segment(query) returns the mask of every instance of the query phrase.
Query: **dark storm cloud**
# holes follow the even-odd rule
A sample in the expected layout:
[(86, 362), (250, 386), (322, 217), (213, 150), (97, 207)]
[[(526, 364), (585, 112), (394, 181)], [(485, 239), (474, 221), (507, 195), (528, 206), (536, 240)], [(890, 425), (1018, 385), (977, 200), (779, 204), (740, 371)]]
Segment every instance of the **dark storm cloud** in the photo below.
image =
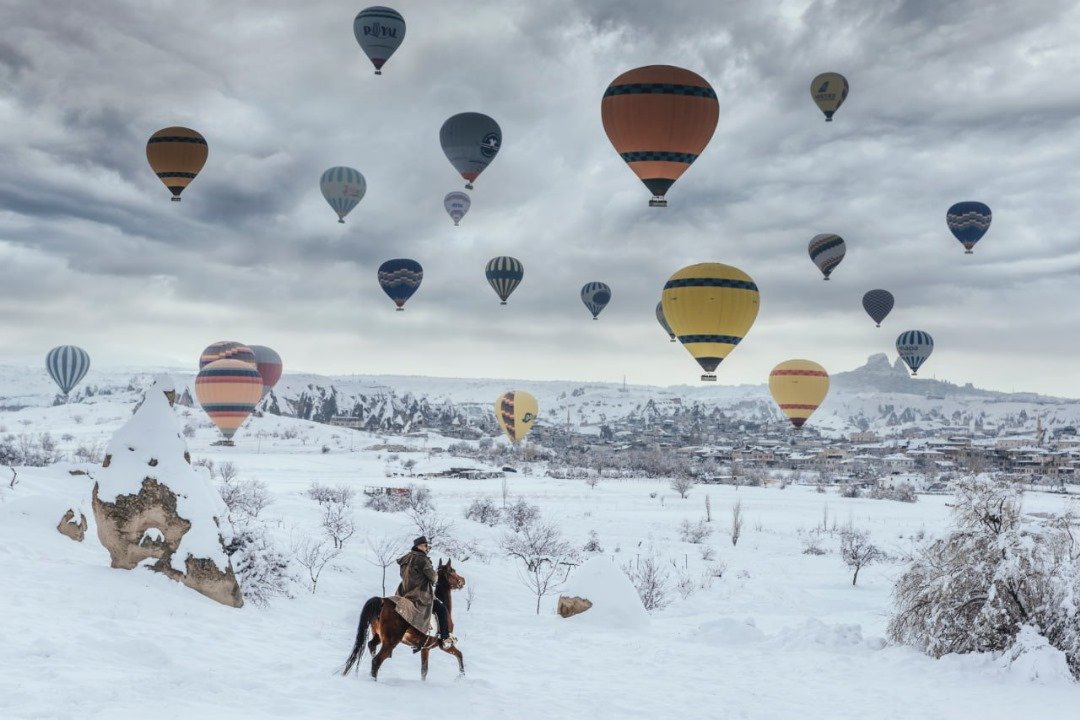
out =
[[(757, 382), (774, 362), (804, 354), (840, 370), (890, 346), (900, 329), (923, 326), (939, 341), (932, 363), (941, 375), (1005, 388), (1017, 367), (1071, 351), (1062, 327), (1080, 323), (1073, 288), (1080, 259), (1074, 230), (1080, 198), (1069, 150), (1080, 140), (1080, 93), (1070, 81), (1080, 70), (1072, 39), (1080, 25), (1071, 2), (666, 2), (629, 0), (437, 2), (400, 1), (408, 38), (378, 79), (351, 38), (352, 9), (335, 2), (259, 3), (106, 2), (51, 11), (39, 3), (4, 3), (9, 34), (0, 47), (0, 163), (0, 257), (9, 258), (5, 332), (16, 342), (40, 342), (42, 326), (90, 343), (103, 362), (122, 360), (123, 350), (91, 337), (87, 325), (110, 320), (123, 343), (166, 318), (171, 330), (154, 341), (164, 358), (182, 358), (227, 335), (275, 343), (293, 366), (316, 371), (399, 372), (526, 377), (618, 378), (656, 382), (692, 380), (695, 366), (680, 348), (666, 343), (651, 314), (664, 279), (683, 264), (714, 259), (747, 269), (762, 288), (762, 312), (749, 340), (724, 364), (729, 382)], [(682, 64), (707, 77), (721, 98), (721, 120), (710, 146), (672, 191), (666, 212), (645, 208), (647, 193), (610, 148), (599, 119), (599, 98), (612, 78), (633, 66), (654, 63)], [(503, 125), (504, 148), (472, 192), (473, 209), (457, 229), (442, 212), (442, 196), (462, 185), (438, 148), (438, 128), (447, 116), (467, 109), (487, 112)], [(174, 203), (144, 162), (145, 137), (172, 123), (198, 128), (210, 141), (210, 161), (180, 203)], [(344, 225), (338, 225), (317, 191), (321, 171), (339, 163), (361, 169), (369, 193)], [(944, 227), (945, 209), (961, 199), (982, 199), (994, 209), (994, 226), (974, 256), (965, 256)], [(383, 259), (417, 257), (426, 267), (425, 283), (404, 314), (395, 312), (374, 281)], [(500, 307), (483, 279), (483, 263), (499, 253), (522, 258), (527, 277), (507, 307)], [(846, 73), (852, 96), (828, 126), (809, 99), (809, 80), (824, 69)], [(826, 285), (806, 256), (806, 243), (818, 232), (838, 232), (849, 242), (849, 256)], [(899, 306), (879, 333), (862, 314), (859, 299), (871, 287), (892, 288)], [(614, 301), (595, 324), (577, 297), (582, 283), (603, 279), (614, 288)], [(1030, 389), (1080, 394), (1080, 382), (1049, 376), (1032, 380)], [(999, 340), (1015, 325), (1025, 327), (1025, 342)]]

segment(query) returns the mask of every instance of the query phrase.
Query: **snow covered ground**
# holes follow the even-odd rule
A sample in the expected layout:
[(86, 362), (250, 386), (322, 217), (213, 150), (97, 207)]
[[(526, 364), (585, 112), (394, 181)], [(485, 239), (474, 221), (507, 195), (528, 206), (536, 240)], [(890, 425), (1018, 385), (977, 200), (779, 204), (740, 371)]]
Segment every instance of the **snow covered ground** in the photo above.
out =
[[(553, 612), (556, 596), (545, 597), (540, 616), (513, 563), (497, 551), (501, 529), (463, 519), (463, 509), (479, 495), (501, 501), (501, 480), (425, 480), (441, 513), (454, 519), (457, 537), (477, 540), (491, 558), (454, 563), (476, 595), (467, 611), (464, 589), (455, 595), (456, 632), (466, 663), (466, 677), (458, 678), (453, 657), (435, 652), (427, 682), (420, 682), (418, 657), (401, 647), (383, 667), (378, 684), (367, 678), (367, 654), (358, 677), (341, 678), (337, 672), (352, 647), (361, 605), (380, 591), (380, 569), (368, 562), (364, 536), (395, 535), (403, 553), (416, 530), (405, 515), (376, 512), (354, 504), (358, 532), (320, 579), (315, 595), (298, 583), (292, 599), (277, 599), (268, 607), (227, 608), (147, 570), (110, 570), (107, 552), (98, 544), (89, 503), (92, 480), (63, 463), (46, 468), (17, 468), (18, 484), (9, 490), (5, 469), (0, 502), (0, 718), (358, 718), (826, 718), (1076, 718), (1080, 686), (1061, 677), (1038, 678), (989, 654), (934, 659), (884, 641), (892, 580), (902, 567), (897, 560), (863, 569), (856, 587), (836, 552), (838, 537), (825, 533), (825, 556), (806, 555), (801, 535), (825, 521), (869, 530), (878, 546), (899, 557), (919, 533), (940, 534), (947, 520), (946, 496), (922, 496), (916, 505), (824, 495), (806, 487), (766, 488), (696, 487), (684, 501), (659, 480), (602, 481), (598, 486), (519, 474), (508, 476), (510, 501), (520, 497), (538, 505), (578, 548), (594, 530), (609, 562), (621, 564), (656, 554), (676, 581), (683, 573), (696, 581), (717, 560), (727, 566), (721, 578), (653, 614), (648, 624), (625, 629), (561, 619)], [(235, 462), (241, 478), (265, 481), (274, 501), (262, 514), (283, 550), (296, 538), (319, 533), (319, 506), (304, 494), (310, 484), (400, 485), (411, 480), (385, 476), (415, 458), (425, 472), (459, 463), (430, 451), (451, 441), (436, 437), (385, 438), (273, 416), (249, 420), (233, 448), (211, 446), (215, 433), (198, 410), (177, 409), (198, 431), (189, 441), (193, 458)], [(130, 415), (134, 396), (95, 398), (95, 403), (0, 412), (5, 433), (51, 433), (65, 452), (104, 442)], [(679, 523), (703, 517), (707, 495), (712, 505), (714, 562), (702, 561), (699, 546), (679, 541)], [(76, 544), (56, 531), (56, 524), (68, 506), (82, 507), (92, 523), (85, 542)], [(1028, 494), (1026, 511), (1053, 511), (1072, 500), (1060, 496)], [(737, 547), (728, 538), (731, 506), (740, 499), (746, 522)], [(394, 458), (376, 447), (386, 440), (412, 448)]]

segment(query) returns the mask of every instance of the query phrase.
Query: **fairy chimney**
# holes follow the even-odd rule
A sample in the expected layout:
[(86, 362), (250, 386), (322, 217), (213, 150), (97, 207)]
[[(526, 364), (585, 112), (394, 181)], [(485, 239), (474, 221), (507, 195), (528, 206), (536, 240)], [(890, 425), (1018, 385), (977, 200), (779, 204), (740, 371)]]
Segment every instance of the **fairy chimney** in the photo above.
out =
[(239, 586), (223, 546), (219, 525), (227, 510), (209, 479), (191, 466), (186, 443), (179, 431), (163, 382), (155, 382), (130, 420), (113, 435), (94, 486), (92, 501), (99, 540), (110, 553), (112, 567), (130, 569), (143, 564), (223, 604), (241, 608), (243, 601)]

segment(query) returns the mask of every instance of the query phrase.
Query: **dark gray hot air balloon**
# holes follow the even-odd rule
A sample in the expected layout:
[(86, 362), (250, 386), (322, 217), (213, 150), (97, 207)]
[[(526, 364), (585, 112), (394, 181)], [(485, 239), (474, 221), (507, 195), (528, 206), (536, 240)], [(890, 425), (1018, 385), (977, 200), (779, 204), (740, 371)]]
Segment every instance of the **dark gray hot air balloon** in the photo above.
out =
[(523, 264), (515, 258), (507, 256), (501, 256), (491, 259), (488, 263), (485, 270), (486, 278), (501, 300), (501, 305), (505, 305), (508, 298), (523, 279)]
[(496, 121), (484, 114), (473, 112), (456, 114), (445, 121), (440, 131), (440, 142), (443, 150), (450, 162), (466, 181), (466, 189), (473, 189), (473, 183), (479, 175), (493, 160), (501, 147), (502, 139), (501, 129)]
[(894, 307), (894, 297), (889, 291), (882, 289), (875, 289), (865, 293), (862, 302), (864, 309), (867, 313), (875, 322), (878, 328), (881, 323)]
[(46, 367), (51, 377), (57, 384), (65, 397), (84, 378), (90, 367), (90, 358), (86, 351), (76, 346), (70, 345), (55, 347), (47, 353), (46, 360)]

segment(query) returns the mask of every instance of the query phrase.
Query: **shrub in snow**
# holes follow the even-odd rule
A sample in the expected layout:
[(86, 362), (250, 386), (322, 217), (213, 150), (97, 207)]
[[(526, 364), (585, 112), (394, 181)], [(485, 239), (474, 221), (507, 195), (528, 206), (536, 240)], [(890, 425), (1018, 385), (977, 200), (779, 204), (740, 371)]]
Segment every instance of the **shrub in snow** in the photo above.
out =
[(486, 496), (474, 499), (464, 513), (465, 518), (471, 520), (490, 526), (495, 526), (500, 522), (502, 515), (502, 508), (498, 506), (493, 499)]
[(536, 596), (536, 613), (539, 614), (541, 599), (556, 590), (561, 580), (559, 573), (577, 563), (577, 554), (563, 537), (560, 529), (554, 524), (535, 520), (524, 525), (516, 532), (506, 532), (501, 539), (501, 546), (505, 553), (520, 562), (518, 575), (523, 584)]
[(891, 500), (895, 501), (913, 503), (917, 502), (918, 498), (915, 488), (912, 484), (904, 482), (891, 487), (887, 487), (879, 485), (874, 486), (870, 491), (868, 497), (875, 499)]
[(823, 537), (824, 531), (820, 528), (815, 528), (809, 531), (800, 531), (799, 533), (803, 548), (803, 554), (814, 555), (818, 556), (827, 554), (827, 550), (824, 547)]
[(441, 555), (445, 554), (448, 558), (464, 562), (474, 560), (484, 563), (488, 562), (489, 556), (483, 544), (473, 539), (463, 539), (448, 533), (441, 536), (437, 545), (433, 544), (433, 548)]
[(588, 539), (583, 547), (583, 551), (592, 554), (602, 553), (603, 549), (600, 543), (597, 532), (595, 530), (591, 530)]
[(234, 524), (234, 532), (226, 547), (241, 587), (244, 598), (260, 607), (266, 607), (273, 598), (279, 597), (292, 598), (292, 585), (297, 581), (288, 557), (275, 546), (263, 523), (249, 518)]
[(62, 454), (59, 450), (55, 441), (49, 433), (44, 433), (34, 436), (23, 433), (17, 436), (10, 434), (5, 435), (0, 441), (0, 464), (11, 466), (45, 467), (54, 464), (62, 459)]
[(642, 605), (647, 611), (661, 610), (670, 603), (670, 578), (668, 572), (659, 559), (653, 554), (644, 559), (640, 559), (624, 564), (622, 568), (623, 572), (630, 580), (637, 592)]
[(252, 479), (246, 480), (238, 480), (233, 476), (226, 480), (223, 472), (221, 482), (217, 488), (228, 510), (230, 518), (234, 518), (241, 514), (257, 519), (261, 513), (273, 500), (267, 486), (264, 482)]
[(697, 544), (701, 543), (711, 535), (712, 531), (712, 527), (703, 519), (693, 522), (688, 519), (684, 519), (680, 526), (680, 539), (684, 542)]
[(732, 545), (736, 546), (741, 534), (743, 523), (743, 517), (741, 503), (741, 499), (736, 501), (732, 507), (731, 515), (730, 534)]
[(346, 505), (335, 503), (324, 505), (321, 525), (325, 535), (331, 540), (335, 549), (342, 549), (346, 541), (352, 537), (356, 530), (352, 515), (351, 509)]
[(837, 492), (841, 497), (854, 499), (862, 496), (861, 492), (857, 486), (853, 483), (843, 483), (838, 487)]
[[(147, 392), (143, 402), (126, 424), (113, 435), (94, 486), (92, 500), (99, 538), (110, 554), (113, 567), (131, 569), (150, 557), (156, 560), (150, 567), (219, 602), (236, 607), (242, 606), (243, 599), (218, 527), (226, 521), (228, 509), (207, 478), (191, 465), (185, 442), (179, 432), (177, 420), (160, 384), (156, 383)], [(160, 531), (161, 540), (144, 541), (146, 531), (153, 527)]]
[(679, 494), (682, 499), (686, 498), (689, 492), (697, 483), (694, 478), (688, 475), (678, 475), (670, 481), (670, 488)]
[(309, 487), (306, 493), (308, 497), (321, 505), (330, 505), (334, 504), (346, 506), (347, 507), (351, 506), (355, 496), (355, 489), (347, 485), (342, 484), (336, 487), (332, 487), (313, 482)]
[(1034, 626), (1052, 647), (1063, 652), (1072, 673), (1080, 679), (1080, 548), (1075, 539), (1075, 519), (1069, 515), (1055, 516), (1039, 523), (1023, 520), (1020, 491), (984, 478), (971, 478), (958, 482), (953, 508), (953, 530), (946, 536), (927, 545), (903, 573), (894, 587), (895, 609), (887, 631), (893, 640), (914, 646), (935, 657), (955, 653), (1007, 650), (1014, 645), (1024, 625)]
[(503, 520), (514, 532), (520, 532), (523, 528), (537, 520), (540, 515), (540, 510), (538, 506), (529, 503), (523, 499), (518, 499), (518, 501), (508, 506), (504, 509)]

